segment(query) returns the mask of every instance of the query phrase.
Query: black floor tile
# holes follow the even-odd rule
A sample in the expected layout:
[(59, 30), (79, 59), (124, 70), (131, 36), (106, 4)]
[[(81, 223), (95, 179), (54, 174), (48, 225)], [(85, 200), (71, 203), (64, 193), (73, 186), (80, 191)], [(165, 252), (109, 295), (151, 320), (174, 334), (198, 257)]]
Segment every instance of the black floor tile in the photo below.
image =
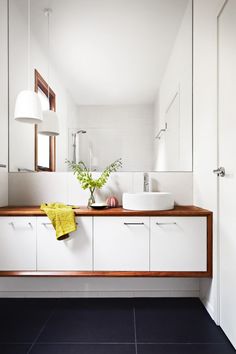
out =
[(3, 354), (27, 354), (28, 350), (30, 347), (30, 345), (20, 344), (0, 344), (0, 353)]
[(50, 300), (42, 299), (44, 300), (32, 299), (0, 299), (0, 314), (1, 318), (0, 325), (0, 342), (19, 343), (29, 343), (34, 341), (40, 329), (41, 328), (51, 312), (56, 300)]
[(151, 345), (147, 344), (143, 345), (138, 345), (138, 354), (235, 354), (236, 352), (230, 343), (213, 343), (209, 344), (155, 344)]
[(135, 345), (110, 344), (106, 345), (100, 344), (89, 344), (85, 345), (81, 344), (36, 344), (30, 354), (135, 354)]
[(160, 343), (221, 343), (227, 341), (227, 340), (221, 329), (217, 327), (201, 303), (200, 300), (192, 298), (159, 298), (155, 299), (139, 299), (135, 300), (136, 327), (137, 331), (137, 342)]
[(102, 342), (129, 343), (134, 342), (134, 322), (132, 302), (127, 299), (70, 299), (60, 301), (60, 305), (46, 326), (37, 342)]

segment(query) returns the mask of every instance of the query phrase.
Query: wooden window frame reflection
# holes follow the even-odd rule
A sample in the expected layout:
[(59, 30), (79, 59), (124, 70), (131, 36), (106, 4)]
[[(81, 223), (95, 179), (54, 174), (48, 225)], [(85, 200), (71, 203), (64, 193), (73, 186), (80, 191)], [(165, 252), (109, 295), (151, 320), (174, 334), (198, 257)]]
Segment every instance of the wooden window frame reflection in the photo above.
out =
[[(48, 167), (38, 166), (38, 128), (36, 124), (35, 126), (35, 171), (42, 172), (42, 171), (51, 172), (55, 172), (56, 170), (56, 137), (54, 136), (50, 136), (49, 139), (49, 169)], [(35, 92), (37, 93), (39, 88), (48, 98), (48, 85), (47, 83), (35, 68)], [(52, 89), (49, 86), (49, 96), (50, 110), (55, 111), (56, 111), (56, 96)]]

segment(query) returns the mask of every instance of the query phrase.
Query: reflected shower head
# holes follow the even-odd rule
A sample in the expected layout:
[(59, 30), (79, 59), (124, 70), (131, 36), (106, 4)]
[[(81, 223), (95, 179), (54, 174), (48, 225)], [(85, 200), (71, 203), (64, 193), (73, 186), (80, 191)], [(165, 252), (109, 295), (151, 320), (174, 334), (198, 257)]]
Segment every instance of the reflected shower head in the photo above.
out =
[(80, 130), (75, 133), (77, 134), (81, 134), (79, 133), (84, 134), (88, 132), (84, 130)]

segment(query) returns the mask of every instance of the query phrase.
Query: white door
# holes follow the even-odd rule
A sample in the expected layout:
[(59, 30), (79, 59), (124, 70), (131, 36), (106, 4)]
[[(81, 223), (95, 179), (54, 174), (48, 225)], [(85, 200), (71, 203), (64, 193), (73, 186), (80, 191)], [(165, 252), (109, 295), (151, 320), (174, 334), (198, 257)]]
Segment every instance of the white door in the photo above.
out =
[(149, 271), (149, 217), (94, 217), (94, 270), (99, 271)]
[(220, 246), (220, 325), (232, 343), (236, 348), (236, 0), (228, 0), (218, 17), (218, 95), (219, 99), (218, 114), (219, 136), (219, 166), (224, 166), (226, 173), (225, 177), (218, 177), (219, 187), (219, 224)]
[(0, 271), (36, 271), (36, 217), (0, 217)]
[(150, 271), (207, 271), (207, 228), (206, 217), (151, 217), (151, 224), (150, 255)]
[(78, 226), (76, 231), (71, 233), (69, 238), (59, 241), (56, 238), (55, 231), (51, 223), (47, 217), (37, 217), (37, 271), (92, 271), (92, 217), (80, 217), (76, 218)]

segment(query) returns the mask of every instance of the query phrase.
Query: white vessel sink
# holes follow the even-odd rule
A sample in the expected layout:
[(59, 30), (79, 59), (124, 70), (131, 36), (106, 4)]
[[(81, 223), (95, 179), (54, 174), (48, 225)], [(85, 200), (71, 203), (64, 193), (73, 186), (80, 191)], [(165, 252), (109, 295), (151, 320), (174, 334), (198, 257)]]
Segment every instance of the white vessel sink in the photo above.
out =
[(174, 208), (174, 199), (171, 193), (163, 192), (144, 192), (140, 193), (123, 193), (123, 199), (122, 197), (123, 204), (123, 208), (129, 210), (170, 210)]

